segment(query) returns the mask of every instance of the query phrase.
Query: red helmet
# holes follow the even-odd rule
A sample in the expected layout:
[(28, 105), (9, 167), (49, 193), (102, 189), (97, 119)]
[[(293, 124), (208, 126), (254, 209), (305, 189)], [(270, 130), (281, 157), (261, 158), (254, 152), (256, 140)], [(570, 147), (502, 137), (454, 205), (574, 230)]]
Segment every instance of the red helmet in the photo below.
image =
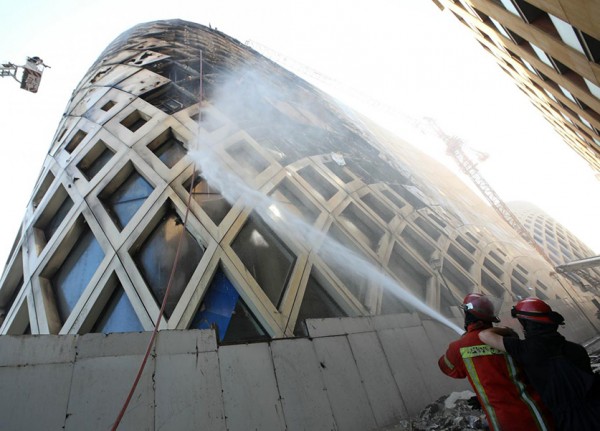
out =
[(520, 300), (511, 310), (511, 316), (517, 318), (533, 321), (546, 324), (564, 324), (564, 319), (560, 314), (553, 311), (550, 306), (540, 299), (533, 297)]
[(470, 293), (464, 298), (462, 307), (464, 311), (469, 313), (481, 320), (488, 322), (499, 322), (500, 320), (496, 315), (492, 301), (487, 297), (480, 293)]

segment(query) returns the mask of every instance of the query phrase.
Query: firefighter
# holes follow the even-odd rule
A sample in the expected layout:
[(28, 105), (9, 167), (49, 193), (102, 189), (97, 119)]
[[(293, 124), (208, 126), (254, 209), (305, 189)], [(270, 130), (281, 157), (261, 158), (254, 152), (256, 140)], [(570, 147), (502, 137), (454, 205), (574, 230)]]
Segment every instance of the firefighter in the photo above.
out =
[(513, 337), (505, 337), (506, 333), (502, 328), (493, 328), (480, 332), (479, 338), (491, 347), (508, 352), (523, 368), (529, 379), (550, 411), (558, 430), (600, 430), (600, 377), (594, 374), (586, 351), (582, 346), (566, 340), (558, 331), (559, 326), (565, 323), (562, 315), (552, 310), (550, 306), (538, 298), (527, 298), (518, 302), (511, 310), (512, 317), (517, 318), (522, 325), (525, 337), (524, 341)]
[(465, 335), (450, 344), (445, 354), (439, 359), (438, 364), (442, 372), (453, 378), (468, 378), (486, 415), (490, 429), (494, 431), (506, 430), (515, 431), (546, 430), (553, 429), (549, 422), (545, 409), (541, 404), (540, 397), (524, 379), (523, 373), (510, 356), (499, 350), (482, 343), (478, 336), (482, 330), (493, 327), (493, 323), (498, 322), (492, 301), (486, 295), (471, 293), (464, 298), (462, 307), (465, 313)]

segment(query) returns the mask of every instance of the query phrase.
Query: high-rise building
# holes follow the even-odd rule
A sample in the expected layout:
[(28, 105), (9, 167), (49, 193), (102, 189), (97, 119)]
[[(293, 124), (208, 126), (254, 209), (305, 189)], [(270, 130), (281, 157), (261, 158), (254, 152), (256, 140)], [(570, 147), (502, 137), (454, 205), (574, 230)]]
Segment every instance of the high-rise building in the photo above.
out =
[[(588, 247), (567, 229), (539, 208), (528, 202), (510, 202), (509, 207), (536, 242), (543, 250), (550, 260), (557, 266), (579, 261), (598, 255)], [(567, 273), (566, 277), (571, 277), (575, 283), (581, 285), (584, 289), (588, 289), (597, 293), (600, 288), (600, 270), (597, 266)]]
[(459, 21), (472, 30), (474, 36), (484, 49), (494, 56), (498, 64), (515, 82), (562, 137), (566, 143), (585, 159), (596, 172), (600, 173), (600, 3), (596, 0), (438, 0), (433, 0), (439, 7), (449, 9)]
[(547, 300), (569, 320), (568, 335), (579, 342), (597, 335), (599, 326), (590, 299), (595, 295), (556, 277), (550, 265), (479, 198), (446, 169), (405, 142), (344, 107), (288, 71), (219, 31), (184, 21), (161, 21), (140, 25), (121, 35), (104, 51), (74, 91), (50, 147), (0, 283), (0, 306), (4, 313), (0, 328), (1, 412), (11, 428), (106, 429), (117, 414), (159, 317), (161, 331), (124, 424), (125, 428), (189, 428), (201, 424), (210, 429), (376, 429), (412, 414), (441, 395), (462, 386), (438, 374), (436, 360), (454, 334), (445, 327), (463, 323), (459, 305), (466, 294), (477, 290), (504, 299), (503, 318), (510, 324), (506, 311), (518, 297), (534, 295)]

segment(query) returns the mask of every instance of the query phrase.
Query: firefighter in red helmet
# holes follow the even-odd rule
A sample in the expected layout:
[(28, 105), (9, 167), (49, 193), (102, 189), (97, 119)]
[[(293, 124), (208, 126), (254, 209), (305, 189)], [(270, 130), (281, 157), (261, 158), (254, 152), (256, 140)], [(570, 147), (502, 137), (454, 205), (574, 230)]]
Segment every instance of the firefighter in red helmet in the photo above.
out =
[(477, 293), (471, 293), (464, 298), (462, 308), (465, 313), (465, 335), (450, 344), (445, 354), (439, 359), (438, 364), (442, 372), (453, 378), (468, 378), (487, 417), (489, 427), (493, 431), (505, 430), (516, 431), (545, 430), (553, 429), (549, 423), (545, 409), (541, 404), (540, 397), (525, 380), (522, 371), (506, 353), (482, 343), (479, 338), (479, 332), (493, 327), (493, 323), (499, 322), (493, 302), (490, 297)]
[(512, 317), (517, 318), (523, 327), (525, 340), (512, 337), (506, 337), (503, 328), (492, 328), (480, 332), (479, 338), (491, 347), (507, 352), (522, 366), (529, 379), (550, 411), (558, 430), (572, 430), (585, 431), (600, 430), (600, 377), (593, 373), (588, 354), (582, 346), (566, 340), (558, 331), (559, 326), (565, 323), (562, 315), (552, 310), (548, 304), (537, 298), (527, 298), (518, 302), (511, 310)]

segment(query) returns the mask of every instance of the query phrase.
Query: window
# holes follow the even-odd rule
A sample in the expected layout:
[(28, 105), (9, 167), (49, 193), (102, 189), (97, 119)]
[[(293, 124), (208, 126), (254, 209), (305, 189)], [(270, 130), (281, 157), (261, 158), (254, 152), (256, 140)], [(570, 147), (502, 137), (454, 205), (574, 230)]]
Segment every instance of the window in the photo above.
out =
[(149, 119), (150, 117), (136, 109), (119, 123), (121, 124), (132, 132), (136, 131), (144, 125)]
[(449, 283), (453, 286), (460, 292), (465, 295), (473, 291), (475, 286), (475, 282), (468, 277), (461, 271), (457, 267), (447, 260), (444, 260), (441, 271), (442, 277), (442, 281), (445, 283)]
[(575, 49), (583, 54), (585, 54), (584, 50), (579, 40), (574, 28), (571, 25), (559, 18), (550, 14), (549, 16), (564, 43)]
[(417, 252), (425, 261), (429, 261), (430, 258), (435, 249), (429, 242), (413, 229), (411, 226), (407, 225), (403, 230), (401, 234), (402, 239), (404, 244), (408, 246), (413, 250)]
[(130, 162), (105, 188), (98, 196), (100, 200), (118, 228), (121, 232), (152, 192), (153, 188), (149, 182), (137, 172)]
[(260, 173), (266, 169), (270, 164), (246, 141), (242, 140), (232, 145), (226, 149), (227, 153), (236, 161), (240, 169), (251, 175), (255, 175)]
[(57, 310), (63, 323), (66, 321), (79, 299), (85, 288), (93, 276), (104, 257), (103, 251), (90, 229), (86, 228), (81, 233), (69, 253), (56, 272), (51, 278), (51, 284), (53, 288), (56, 302)]
[(316, 170), (312, 165), (308, 165), (298, 171), (298, 175), (308, 183), (312, 188), (315, 191), (326, 201), (332, 198), (337, 192), (337, 188), (332, 184), (324, 177), (319, 173)]
[(325, 166), (337, 176), (342, 182), (347, 183), (348, 183), (355, 179), (347, 172), (347, 171), (344, 167), (333, 161), (332, 161), (325, 163)]
[(453, 244), (450, 244), (448, 250), (448, 255), (457, 263), (464, 269), (469, 272), (474, 262), (464, 253), (457, 247)]
[(34, 195), (32, 201), (33, 208), (37, 208), (39, 204), (42, 200), (50, 187), (55, 178), (52, 172), (49, 171), (39, 185), (37, 190)]
[(246, 305), (233, 285), (219, 267), (215, 274), (194, 318), (189, 328), (206, 329), (216, 327), (217, 335), (220, 342), (235, 342), (248, 341), (269, 338), (267, 333)]
[(61, 185), (54, 194), (35, 224), (37, 242), (40, 247), (39, 252), (48, 243), (72, 207), (73, 206), (73, 202), (66, 191), (66, 189)]
[(176, 84), (168, 83), (150, 91), (142, 95), (141, 98), (167, 114), (171, 115), (195, 104), (197, 100), (189, 94), (181, 90)]
[(132, 305), (122, 287), (119, 283), (115, 288), (113, 292), (101, 313), (98, 320), (90, 332), (99, 333), (134, 332), (144, 331), (144, 329), (139, 320)]
[(273, 304), (278, 307), (294, 265), (296, 258), (283, 242), (277, 238), (257, 214), (252, 213), (230, 246), (238, 256), (248, 271)]
[[(221, 194), (217, 189), (208, 184), (208, 182), (203, 178), (199, 172), (195, 172), (194, 185), (192, 191), (192, 197), (196, 203), (198, 203), (202, 209), (217, 226), (218, 226), (231, 209), (231, 205), (229, 203)], [(190, 178), (183, 185), (186, 190), (189, 191), (191, 186), (192, 178)]]
[(481, 282), (482, 286), (488, 290), (491, 294), (497, 297), (502, 297), (504, 291), (504, 287), (499, 283), (491, 276), (489, 275), (487, 271), (483, 270), (481, 272)]
[(176, 138), (171, 128), (169, 128), (150, 143), (148, 147), (167, 167), (171, 168), (185, 156), (187, 151), (182, 142)]
[(115, 153), (100, 139), (79, 163), (77, 167), (84, 176), (89, 181), (105, 166)]
[(297, 187), (292, 184), (290, 180), (285, 177), (271, 194), (272, 199), (276, 201), (278, 207), (279, 205), (288, 212), (297, 216), (309, 224), (313, 224), (321, 212), (319, 208), (300, 192)]
[(108, 112), (114, 105), (115, 107), (115, 102), (111, 100), (109, 101), (103, 105), (100, 109), (106, 112)]
[(588, 59), (596, 63), (600, 63), (600, 40), (596, 39), (582, 31), (577, 30), (577, 34), (580, 42), (583, 48)]
[(365, 213), (361, 210), (354, 203), (350, 203), (338, 217), (339, 222), (356, 238), (374, 251), (377, 252), (380, 245), (380, 242), (384, 235), (384, 230), (378, 225)]
[[(431, 275), (427, 268), (421, 264), (405, 249), (399, 243), (395, 243), (388, 264), (388, 268), (400, 281), (401, 286), (408, 290), (419, 299), (424, 300), (426, 295), (427, 281)], [(382, 311), (386, 310), (387, 304), (382, 303)]]
[(414, 222), (418, 227), (430, 237), (436, 241), (440, 238), (441, 234), (439, 229), (434, 225), (430, 222), (422, 217), (417, 217)]
[(83, 140), (87, 136), (87, 132), (86, 132), (82, 130), (78, 130), (71, 140), (69, 142), (65, 147), (65, 149), (68, 153), (72, 153), (75, 149)]
[(173, 275), (171, 290), (165, 308), (166, 318), (170, 317), (192, 276), (204, 253), (204, 249), (187, 229), (184, 230), (183, 223), (178, 214), (171, 207), (167, 207), (161, 221), (145, 240), (133, 257), (143, 277), (155, 298), (158, 304), (162, 304), (175, 261), (178, 245), (181, 237), (182, 243), (177, 268)]
[(309, 277), (295, 325), (294, 332), (294, 336), (308, 336), (308, 332), (305, 323), (305, 319), (316, 318), (342, 317), (347, 315), (343, 310), (333, 299), (316, 279), (312, 273)]

